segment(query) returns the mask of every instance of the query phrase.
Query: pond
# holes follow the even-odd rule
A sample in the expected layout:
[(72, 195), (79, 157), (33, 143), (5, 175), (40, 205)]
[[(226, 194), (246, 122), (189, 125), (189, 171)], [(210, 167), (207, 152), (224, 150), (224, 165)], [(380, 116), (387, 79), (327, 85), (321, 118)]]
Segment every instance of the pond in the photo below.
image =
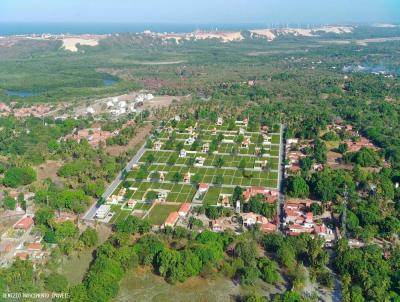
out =
[[(193, 277), (182, 284), (171, 285), (165, 282), (163, 278), (152, 273), (149, 268), (137, 268), (127, 272), (120, 284), (120, 288), (118, 296), (113, 300), (125, 302), (131, 301), (162, 302), (184, 302), (188, 301), (195, 302), (227, 302), (236, 301), (239, 296), (247, 295), (255, 291), (253, 287), (243, 287), (226, 278), (220, 277), (210, 280), (199, 277)], [(256, 287), (261, 295), (275, 294), (284, 290), (283, 284), (275, 286), (267, 284), (259, 280), (256, 285)]]
[(24, 97), (28, 97), (37, 96), (38, 94), (38, 93), (26, 91), (10, 90), (6, 90), (7, 97), (8, 96), (13, 96)]
[(111, 86), (115, 84), (116, 82), (117, 84), (117, 80), (111, 79), (103, 79), (103, 82), (105, 86)]

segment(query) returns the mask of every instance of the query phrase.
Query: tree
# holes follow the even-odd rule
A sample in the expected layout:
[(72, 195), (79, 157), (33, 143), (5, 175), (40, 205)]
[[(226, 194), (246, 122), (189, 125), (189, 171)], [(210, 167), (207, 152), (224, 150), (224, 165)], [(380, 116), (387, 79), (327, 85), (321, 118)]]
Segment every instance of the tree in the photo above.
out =
[(35, 224), (40, 225), (49, 225), (51, 219), (55, 217), (55, 214), (54, 209), (53, 209), (49, 207), (42, 207), (36, 210), (34, 220), (35, 218)]
[(168, 158), (167, 163), (168, 165), (172, 166), (176, 163), (177, 159), (177, 155), (175, 154), (173, 154)]
[(93, 228), (89, 227), (80, 235), (80, 239), (86, 247), (91, 247), (95, 246), (98, 242), (99, 238), (98, 239), (98, 234), (96, 230)]
[(345, 143), (341, 143), (340, 145), (339, 143), (338, 150), (341, 154), (345, 154), (346, 153), (348, 149), (348, 145)]
[(214, 166), (218, 168), (221, 168), (224, 164), (224, 159), (222, 157), (218, 157), (215, 161)]
[(218, 186), (222, 185), (223, 181), (223, 176), (219, 174), (217, 175), (216, 175), (213, 181), (214, 184)]
[(55, 225), (55, 235), (57, 239), (57, 241), (64, 241), (68, 239), (68, 238), (72, 238), (76, 236), (78, 233), (78, 229), (72, 221), (68, 220), (66, 221)]
[(309, 195), (309, 188), (305, 180), (300, 176), (289, 177), (288, 182), (287, 191), (289, 196), (301, 198), (307, 198)]
[(263, 257), (258, 260), (257, 266), (260, 272), (260, 276), (263, 281), (270, 284), (274, 284), (278, 282), (280, 278), (279, 272), (278, 271), (278, 267), (276, 263), (266, 257)]
[(314, 216), (317, 216), (322, 214), (323, 213), (323, 209), (322, 208), (318, 203), (314, 202), (313, 202), (310, 207), (310, 209)]
[(65, 276), (55, 272), (51, 272), (45, 279), (45, 285), (46, 289), (52, 292), (65, 292), (68, 288), (68, 282), (66, 277)]
[(7, 197), (4, 197), (3, 204), (4, 208), (10, 210), (15, 210), (16, 206), (16, 200), (13, 198), (9, 196), (5, 196)]
[(155, 161), (155, 157), (153, 153), (150, 153), (146, 156), (145, 161), (148, 165), (149, 164), (153, 163)]
[(6, 171), (3, 181), (4, 185), (8, 187), (13, 187), (13, 188), (24, 185), (27, 185), (31, 183), (36, 180), (36, 172), (33, 168), (29, 167), (12, 167)]
[(242, 157), (238, 165), (238, 168), (244, 170), (246, 166), (246, 160), (243, 156), (243, 159)]
[(175, 172), (172, 176), (172, 181), (177, 183), (182, 181), (183, 177), (181, 173), (179, 172)]

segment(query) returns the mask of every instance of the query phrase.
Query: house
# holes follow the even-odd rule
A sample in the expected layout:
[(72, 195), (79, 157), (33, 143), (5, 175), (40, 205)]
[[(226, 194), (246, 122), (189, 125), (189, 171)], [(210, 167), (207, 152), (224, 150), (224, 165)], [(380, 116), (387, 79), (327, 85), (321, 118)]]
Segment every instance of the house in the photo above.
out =
[(185, 173), (183, 180), (184, 183), (190, 183), (191, 177), (191, 173), (189, 172), (187, 173)]
[(155, 150), (160, 151), (162, 146), (162, 142), (158, 140), (159, 141), (154, 142), (153, 146)]
[(18, 230), (22, 230), (27, 231), (31, 228), (34, 223), (33, 219), (29, 216), (27, 216), (22, 218), (14, 225), (14, 229)]
[(179, 157), (183, 158), (187, 156), (187, 153), (185, 149), (181, 149), (180, 152), (180, 153)]
[(247, 213), (242, 213), (241, 215), (243, 223), (244, 226), (249, 227), (255, 224), (264, 224), (268, 223), (268, 219), (262, 215), (251, 212)]
[(218, 126), (222, 126), (223, 125), (223, 121), (222, 117), (218, 117), (216, 125)]
[(274, 203), (276, 200), (278, 196), (278, 191), (276, 190), (269, 190), (263, 187), (249, 187), (243, 193), (244, 200), (247, 201), (251, 198), (250, 197), (258, 195), (256, 194), (260, 194), (264, 195), (265, 199), (266, 202), (270, 203)]
[(209, 151), (209, 143), (205, 143), (204, 145), (203, 143), (202, 149), (204, 153), (210, 152)]
[(97, 209), (96, 214), (96, 218), (101, 219), (103, 219), (107, 217), (110, 212), (111, 208), (111, 206), (109, 205), (102, 205)]
[(41, 243), (30, 243), (29, 245), (28, 243), (27, 250), (32, 252), (35, 251), (41, 251), (43, 247)]
[(325, 224), (320, 224), (322, 225), (315, 225), (314, 231), (316, 235), (317, 235), (323, 238), (326, 242), (330, 242), (334, 240), (335, 237), (332, 229), (328, 228)]
[(267, 223), (265, 223), (261, 225), (261, 230), (266, 233), (271, 233), (276, 231), (277, 227), (277, 225), (269, 222)]
[(206, 183), (199, 183), (198, 187), (198, 191), (201, 193), (204, 193), (208, 191), (209, 187), (210, 186)]
[(286, 144), (289, 146), (294, 144), (298, 144), (298, 139), (296, 138), (289, 138), (286, 140)]
[(27, 260), (29, 257), (29, 253), (25, 251), (21, 251), (23, 252), (18, 252), (15, 254), (15, 258), (19, 258), (21, 260)]
[(166, 219), (164, 223), (164, 227), (174, 227), (177, 222), (179, 218), (179, 213), (177, 212), (171, 212)]
[(189, 212), (191, 205), (188, 203), (183, 203), (180, 208), (178, 212), (181, 217), (186, 217)]
[(294, 236), (300, 235), (302, 233), (307, 233), (311, 234), (312, 233), (314, 229), (312, 228), (307, 227), (297, 224), (292, 224), (294, 225), (289, 225), (289, 235)]
[(210, 221), (210, 228), (215, 232), (222, 232), (223, 230), (221, 225), (218, 220), (214, 220)]

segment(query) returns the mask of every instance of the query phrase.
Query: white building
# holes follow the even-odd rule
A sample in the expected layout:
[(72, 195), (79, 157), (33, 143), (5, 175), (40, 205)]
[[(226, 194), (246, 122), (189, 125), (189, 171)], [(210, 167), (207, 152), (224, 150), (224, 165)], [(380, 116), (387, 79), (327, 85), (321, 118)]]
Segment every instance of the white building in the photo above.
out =
[(96, 212), (96, 218), (101, 219), (102, 219), (106, 218), (109, 213), (110, 213), (111, 207), (110, 205), (101, 205), (97, 211)]

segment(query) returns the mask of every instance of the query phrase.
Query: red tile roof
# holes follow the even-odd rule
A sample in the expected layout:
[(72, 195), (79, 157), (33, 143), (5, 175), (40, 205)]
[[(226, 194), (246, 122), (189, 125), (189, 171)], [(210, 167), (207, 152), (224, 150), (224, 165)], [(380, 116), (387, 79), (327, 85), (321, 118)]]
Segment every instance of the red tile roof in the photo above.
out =
[(180, 208), (179, 211), (179, 213), (183, 213), (187, 214), (189, 212), (191, 205), (188, 203), (183, 203)]
[(24, 260), (28, 259), (29, 255), (29, 253), (27, 252), (19, 252), (15, 254), (16, 258), (18, 258), (22, 260)]
[(27, 247), (28, 250), (40, 250), (38, 251), (42, 250), (42, 244), (38, 243), (30, 243)]
[(168, 216), (164, 223), (164, 225), (168, 225), (171, 226), (175, 225), (175, 224), (177, 221), (179, 217), (179, 213), (177, 212), (171, 212)]
[(32, 218), (28, 216), (21, 219), (14, 225), (14, 229), (20, 229), (27, 230), (32, 226), (34, 222)]

